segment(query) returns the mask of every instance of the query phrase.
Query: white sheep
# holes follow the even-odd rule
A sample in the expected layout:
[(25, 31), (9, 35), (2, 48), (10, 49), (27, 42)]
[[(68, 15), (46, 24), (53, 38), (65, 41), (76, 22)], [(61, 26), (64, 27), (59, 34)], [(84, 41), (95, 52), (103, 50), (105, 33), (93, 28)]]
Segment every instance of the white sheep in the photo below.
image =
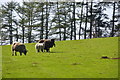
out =
[(36, 43), (35, 47), (36, 51), (36, 52), (40, 52), (40, 49), (43, 53), (44, 51), (44, 43)]

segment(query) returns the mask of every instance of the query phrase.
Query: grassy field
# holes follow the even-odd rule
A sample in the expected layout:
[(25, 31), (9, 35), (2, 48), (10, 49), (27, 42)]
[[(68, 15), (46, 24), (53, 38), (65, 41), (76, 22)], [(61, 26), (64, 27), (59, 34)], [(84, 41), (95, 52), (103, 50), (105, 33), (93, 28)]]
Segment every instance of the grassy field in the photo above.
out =
[(54, 47), (51, 49), (51, 53), (36, 53), (35, 49), (34, 47), (35, 43), (27, 44), (25, 44), (28, 50), (28, 52), (27, 56), (23, 55), (24, 56), (20, 56), (18, 52), (18, 56), (11, 56), (11, 47), (10, 45), (2, 46), (2, 77), (5, 78), (117, 78), (118, 76), (118, 59), (101, 59), (102, 56), (107, 56), (113, 58), (119, 57), (118, 56), (118, 37), (113, 37), (115, 38), (101, 38), (93, 39), (81, 40), (63, 41), (56, 41), (56, 47)]

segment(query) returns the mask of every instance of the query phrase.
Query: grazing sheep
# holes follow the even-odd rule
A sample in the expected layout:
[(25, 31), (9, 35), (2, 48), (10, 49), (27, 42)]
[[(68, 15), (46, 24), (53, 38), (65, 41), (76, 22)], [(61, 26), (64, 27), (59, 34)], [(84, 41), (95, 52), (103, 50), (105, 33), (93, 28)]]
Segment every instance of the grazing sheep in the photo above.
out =
[(44, 43), (36, 43), (35, 47), (36, 51), (36, 52), (40, 52), (40, 49), (43, 53), (44, 51)]
[(39, 40), (38, 43), (42, 43), (46, 40), (41, 39), (43, 40)]
[(11, 47), (12, 51), (12, 56), (14, 56), (14, 53), (16, 57), (17, 55), (16, 51), (17, 52), (19, 52), (21, 57), (22, 53), (24, 53), (25, 56), (27, 52), (25, 45), (23, 43), (15, 42), (17, 43), (13, 43)]
[(39, 39), (38, 43), (44, 43), (44, 50), (46, 50), (46, 52), (50, 52), (50, 47), (51, 49), (54, 45), (55, 48), (55, 39), (47, 40), (49, 39), (42, 40), (44, 39), (40, 40)]
[(50, 39), (52, 40), (45, 40), (44, 43), (45, 44), (44, 49), (48, 52), (50, 52), (50, 47), (51, 49), (54, 45), (55, 48), (55, 39)]
[(50, 52), (50, 47), (51, 49), (54, 45), (55, 48), (55, 39), (47, 40), (48, 39), (42, 40), (44, 39), (40, 40), (39, 39), (38, 43), (44, 43), (44, 50), (46, 50), (46, 52)]

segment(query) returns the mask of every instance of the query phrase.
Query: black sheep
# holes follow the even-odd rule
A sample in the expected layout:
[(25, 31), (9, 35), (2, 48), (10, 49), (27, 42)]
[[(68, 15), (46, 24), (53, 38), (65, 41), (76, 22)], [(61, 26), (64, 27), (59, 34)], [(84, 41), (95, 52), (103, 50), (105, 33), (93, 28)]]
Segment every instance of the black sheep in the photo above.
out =
[(19, 52), (21, 56), (23, 52), (25, 56), (27, 52), (25, 45), (23, 43), (15, 42), (17, 43), (13, 43), (11, 47), (12, 49), (12, 56), (14, 56), (14, 54), (17, 56), (16, 52)]
[(51, 49), (54, 45), (55, 48), (55, 39), (50, 39), (52, 40), (45, 40), (44, 43), (44, 49), (48, 52), (50, 52), (50, 47)]

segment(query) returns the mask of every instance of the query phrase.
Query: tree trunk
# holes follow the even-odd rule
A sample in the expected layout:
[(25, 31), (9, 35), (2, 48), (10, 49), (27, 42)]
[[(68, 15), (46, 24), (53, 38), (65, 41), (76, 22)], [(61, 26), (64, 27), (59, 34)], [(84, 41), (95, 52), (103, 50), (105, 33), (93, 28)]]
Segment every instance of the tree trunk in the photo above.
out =
[(9, 26), (10, 33), (9, 38), (10, 36), (10, 44), (12, 44), (13, 37), (12, 30), (12, 22)]
[(11, 15), (10, 19), (11, 17), (9, 26), (10, 32), (10, 36), (9, 34), (10, 38), (10, 44), (14, 43), (13, 42), (13, 38), (12, 29), (12, 3), (11, 6), (11, 10), (10, 17)]
[(70, 40), (72, 40), (73, 34), (73, 21), (71, 19), (71, 31), (70, 36)]
[[(70, 27), (71, 31), (70, 32), (70, 40), (72, 40), (73, 36), (73, 19), (72, 21), (73, 15), (71, 13), (70, 16), (71, 14), (70, 25), (71, 23)], [(73, 3), (69, 4), (72, 5), (72, 4)], [(69, 7), (72, 8), (72, 6)]]
[(24, 26), (22, 26), (22, 41), (24, 44), (24, 33), (25, 29), (24, 31)]
[(73, 25), (74, 29), (74, 40), (76, 40), (76, 25), (75, 12), (75, 1), (73, 4), (73, 17), (74, 27)]
[(43, 33), (44, 29), (43, 24), (44, 22), (43, 15), (44, 17), (43, 13), (43, 9), (44, 3), (42, 3), (43, 7), (42, 5), (42, 18), (41, 19), (42, 23), (41, 30), (40, 39), (43, 39)]
[(85, 24), (85, 28), (84, 35), (84, 39), (86, 39), (86, 35), (87, 23), (88, 19), (87, 21), (88, 13), (88, 2), (86, 2), (86, 13)]
[(89, 34), (90, 38), (92, 38), (92, 24), (93, 20), (92, 22), (93, 18), (92, 13), (92, 8), (93, 2), (91, 0), (91, 5), (90, 12), (91, 16), (90, 21), (90, 36)]
[(32, 28), (33, 27), (28, 27), (28, 43), (31, 43), (31, 34), (32, 30), (31, 32)]
[[(59, 39), (61, 42), (61, 33), (60, 22), (60, 15), (58, 14), (59, 26)], [(59, 14), (59, 10), (58, 5), (59, 5), (57, 1), (57, 10)]]
[[(29, 27), (28, 28), (28, 43), (31, 43), (31, 29), (33, 28)], [(30, 23), (29, 21), (29, 25), (30, 27)]]
[[(28, 43), (31, 43), (32, 31), (32, 20), (33, 16), (32, 13), (33, 9), (29, 9), (30, 11), (29, 17), (29, 21), (28, 34)], [(31, 5), (31, 4), (30, 3), (30, 5)]]
[(16, 27), (16, 41), (18, 42), (19, 37), (18, 33), (18, 29)]
[(46, 2), (46, 38), (44, 39), (48, 39), (48, 2)]
[(111, 37), (114, 37), (114, 25), (115, 13), (115, 1), (113, 4), (113, 21), (112, 28)]
[[(96, 27), (95, 32), (96, 37), (100, 37), (99, 33), (101, 33), (97, 31), (100, 30), (100, 18), (99, 18), (97, 22), (98, 26)], [(99, 11), (99, 17), (101, 16)], [(99, 9), (101, 12), (101, 7)], [(99, 4), (98, 6), (100, 6)]]
[(82, 22), (83, 18), (82, 20), (83, 12), (83, 1), (81, 4), (82, 8), (81, 6), (81, 17), (79, 18), (81, 18), (79, 30), (79, 40), (81, 35), (81, 30)]
[(64, 35), (63, 40), (66, 40), (66, 13), (65, 16), (65, 20), (64, 31)]
[[(22, 15), (22, 43), (24, 43), (24, 39), (25, 35), (24, 36), (25, 32), (24, 22), (25, 18), (24, 20), (25, 17), (23, 13)], [(24, 10), (24, 4), (23, 6), (22, 4), (23, 8), (22, 13)]]

